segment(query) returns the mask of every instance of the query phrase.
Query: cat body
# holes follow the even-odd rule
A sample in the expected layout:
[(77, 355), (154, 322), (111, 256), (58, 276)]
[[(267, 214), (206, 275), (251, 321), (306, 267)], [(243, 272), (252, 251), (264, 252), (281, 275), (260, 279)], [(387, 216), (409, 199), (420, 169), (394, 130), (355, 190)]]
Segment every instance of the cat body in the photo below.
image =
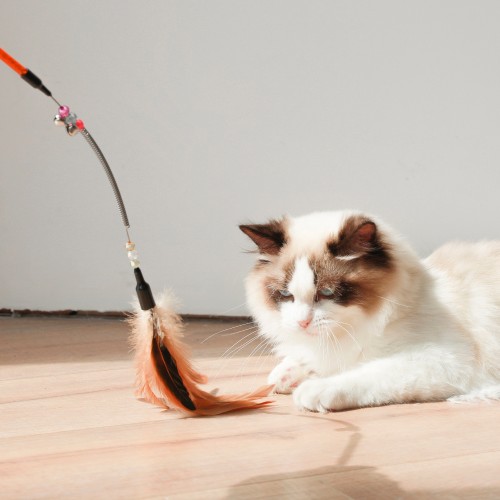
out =
[(483, 398), (500, 399), (500, 242), (449, 243), (422, 262), (399, 235), (377, 218), (353, 211), (316, 213), (298, 218), (286, 218), (259, 225), (239, 226), (257, 245), (259, 253), (258, 261), (246, 281), (248, 304), (262, 335), (266, 337), (281, 361), (268, 377), (277, 392), (292, 394), (297, 407), (314, 411), (325, 411), (397, 403), (451, 399), (457, 401)]

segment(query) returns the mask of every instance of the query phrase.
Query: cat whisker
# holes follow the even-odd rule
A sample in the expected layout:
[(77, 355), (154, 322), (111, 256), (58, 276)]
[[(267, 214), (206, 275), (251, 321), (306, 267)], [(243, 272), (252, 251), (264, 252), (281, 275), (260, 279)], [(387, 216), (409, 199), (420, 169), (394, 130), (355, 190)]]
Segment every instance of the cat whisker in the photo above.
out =
[[(320, 348), (322, 352), (323, 363), (322, 366), (327, 368), (331, 344), (328, 339), (328, 333), (327, 329), (324, 325), (320, 325), (318, 328), (320, 335), (319, 334), (320, 340)], [(335, 349), (333, 353), (335, 357)], [(323, 343), (325, 347), (322, 346)]]
[(377, 295), (377, 297), (382, 299), (386, 301), (402, 307), (411, 308), (411, 306), (406, 304), (401, 303), (383, 296)]
[(246, 302), (245, 302), (230, 308), (226, 310), (221, 313), (218, 313), (222, 316), (226, 315), (227, 313), (238, 309), (244, 307), (242, 306), (246, 306)]
[[(224, 351), (220, 358), (223, 358), (230, 357), (247, 345), (246, 339), (257, 334), (257, 330), (252, 330), (254, 331), (251, 331), (233, 344), (228, 348)], [(254, 337), (255, 338), (249, 341), (255, 340), (258, 337)], [(239, 344), (243, 342), (243, 345), (239, 345)]]
[(327, 334), (327, 337), (333, 339), (333, 343), (329, 342), (333, 349), (333, 352), (337, 362), (337, 368), (338, 372), (341, 372), (343, 368), (342, 363), (342, 346), (338, 339), (332, 330), (331, 330), (327, 328), (325, 330)]
[(227, 359), (229, 359), (233, 357), (240, 352), (254, 341), (259, 340), (259, 337), (255, 337), (251, 338), (248, 340), (243, 344), (234, 349), (224, 357)]
[(267, 339), (263, 338), (262, 338), (260, 343), (251, 351), (251, 353), (246, 356), (247, 359), (252, 357), (259, 348), (267, 345)]
[(243, 363), (243, 367), (239, 369), (241, 370), (247, 365), (250, 357), (254, 357), (258, 353), (258, 357), (260, 357), (261, 361), (259, 365), (255, 371), (254, 378), (251, 385), (255, 383), (255, 378), (262, 375), (262, 370), (263, 366), (268, 360), (269, 356), (273, 354), (273, 351), (276, 345), (276, 342), (270, 339), (269, 334), (266, 330), (262, 329), (260, 331), (260, 335), (262, 335), (262, 339), (260, 343), (255, 347), (250, 355), (246, 357)]
[(359, 343), (353, 334), (339, 322), (337, 322), (337, 325), (348, 334), (348, 335), (353, 341), (358, 348), (364, 360), (366, 359), (366, 357), (363, 348)]
[(338, 324), (345, 325), (349, 327), (353, 328), (351, 324), (349, 323), (343, 322), (339, 320), (335, 319), (327, 319), (325, 318), (319, 321), (326, 323), (324, 324)]
[[(255, 348), (251, 352), (251, 353), (245, 356), (244, 360), (237, 372), (232, 378), (240, 377), (244, 377), (244, 370), (247, 368), (248, 364), (253, 358), (262, 356), (268, 346), (267, 339), (263, 338)], [(261, 351), (258, 356), (256, 354)], [(262, 362), (261, 364), (260, 366), (262, 366)]]
[[(331, 346), (331, 342), (329, 341), (329, 337), (328, 330), (325, 325), (325, 324), (320, 322), (316, 322), (315, 325), (318, 329), (319, 333), (319, 346), (324, 362), (323, 366), (328, 366), (328, 352)], [(335, 349), (334, 352), (335, 355)]]
[[(226, 365), (228, 361), (232, 358), (239, 352), (252, 343), (259, 339), (259, 337), (255, 336), (247, 340), (244, 340), (253, 335), (257, 332), (251, 332), (231, 346), (223, 353), (220, 357), (222, 361), (214, 377), (217, 378), (220, 374), (222, 370)], [(241, 342), (244, 342), (240, 345), (237, 345)]]
[(333, 319), (325, 319), (321, 320), (324, 324), (328, 324), (337, 326), (343, 330), (351, 339), (355, 343), (364, 361), (366, 358), (363, 348), (360, 344), (356, 338), (349, 329), (350, 328), (354, 330), (353, 326), (349, 323), (347, 323)]
[[(204, 343), (215, 336), (219, 335), (224, 336), (228, 336), (246, 331), (247, 331), (251, 328), (256, 327), (258, 326), (252, 321), (245, 323), (221, 330), (210, 335), (200, 342), (200, 343)], [(254, 325), (250, 327), (243, 330), (239, 330), (236, 329), (249, 325)], [(237, 331), (223, 335), (220, 335), (226, 332), (228, 332), (235, 329), (237, 330)]]

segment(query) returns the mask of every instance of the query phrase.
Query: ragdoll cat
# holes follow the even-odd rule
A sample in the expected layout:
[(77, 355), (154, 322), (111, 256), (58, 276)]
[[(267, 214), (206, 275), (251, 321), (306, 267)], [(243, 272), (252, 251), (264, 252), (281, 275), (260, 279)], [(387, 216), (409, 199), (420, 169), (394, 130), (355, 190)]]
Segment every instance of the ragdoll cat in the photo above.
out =
[(258, 246), (258, 261), (246, 281), (248, 305), (263, 334), (270, 342), (281, 361), (268, 377), (278, 393), (293, 393), (293, 399), (298, 408), (319, 411), (337, 410), (386, 404), (449, 399), (460, 401), (479, 399), (500, 399), (500, 242), (452, 243), (443, 246), (422, 262), (400, 236), (378, 219), (353, 211), (317, 213), (297, 218), (285, 218), (260, 225), (243, 225), (239, 227)]

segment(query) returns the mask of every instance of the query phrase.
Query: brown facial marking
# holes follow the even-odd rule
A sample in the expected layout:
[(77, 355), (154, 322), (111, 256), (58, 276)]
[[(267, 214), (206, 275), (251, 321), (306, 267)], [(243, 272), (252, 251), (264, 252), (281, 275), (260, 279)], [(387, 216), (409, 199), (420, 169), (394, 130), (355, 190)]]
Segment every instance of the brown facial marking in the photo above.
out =
[(378, 232), (377, 226), (370, 220), (361, 216), (356, 215), (349, 218), (340, 231), (338, 236), (327, 243), (328, 250), (335, 257), (345, 257), (358, 255), (372, 266), (384, 268), (391, 268), (391, 259), (388, 246), (384, 244), (381, 237)]
[(280, 303), (294, 300), (293, 295), (285, 297), (280, 292), (280, 290), (286, 290), (286, 284), (281, 280), (271, 277), (263, 282), (263, 293), (266, 298), (266, 302), (270, 307), (274, 308), (278, 308)]
[(277, 269), (274, 265), (267, 268), (262, 267), (258, 263), (254, 269), (268, 276), (262, 282), (264, 296), (268, 305), (273, 308), (278, 308), (281, 303), (286, 302), (294, 301), (293, 295), (289, 296), (283, 296), (280, 292), (280, 290), (287, 290), (289, 282), (292, 278), (295, 266), (293, 261), (287, 261), (286, 263), (280, 264)]
[[(352, 305), (359, 303), (360, 299), (358, 287), (355, 280), (358, 279), (357, 265), (349, 261), (339, 261), (332, 256), (328, 250), (324, 255), (314, 263), (317, 271), (316, 300), (329, 300), (344, 306)], [(326, 288), (333, 290), (333, 295), (322, 295), (320, 291)]]
[(268, 224), (263, 224), (240, 225), (239, 228), (243, 232), (258, 246), (260, 252), (264, 254), (274, 255), (278, 255), (281, 249), (286, 242), (285, 228), (282, 220), (271, 220)]
[[(317, 298), (323, 300), (331, 300), (337, 304), (344, 306), (358, 305), (368, 312), (375, 310), (390, 287), (395, 271), (389, 246), (383, 243), (382, 235), (378, 234), (375, 224), (365, 219), (359, 220), (349, 220), (349, 227), (343, 229), (337, 240), (328, 242), (324, 254), (315, 260), (313, 265), (318, 274), (318, 281), (317, 288), (318, 292), (324, 288), (331, 288), (334, 292), (333, 296), (325, 297), (317, 293)], [(335, 256), (356, 255), (360, 256), (351, 260), (343, 260), (335, 258)]]

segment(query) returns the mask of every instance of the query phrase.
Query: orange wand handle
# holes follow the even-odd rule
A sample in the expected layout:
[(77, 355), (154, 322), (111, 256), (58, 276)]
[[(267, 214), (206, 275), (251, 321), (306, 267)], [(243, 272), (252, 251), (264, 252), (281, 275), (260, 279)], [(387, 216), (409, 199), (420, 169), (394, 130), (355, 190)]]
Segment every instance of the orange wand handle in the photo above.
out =
[(11, 56), (6, 52), (0, 48), (0, 59), (12, 69), (21, 76), (21, 78), (31, 85), (33, 87), (43, 92), (46, 96), (52, 97), (52, 93), (46, 88), (41, 79), (28, 69), (23, 66)]
[(0, 60), (1, 60), (17, 73), (20, 75), (26, 74), (28, 70), (6, 52), (2, 49), (0, 47)]

